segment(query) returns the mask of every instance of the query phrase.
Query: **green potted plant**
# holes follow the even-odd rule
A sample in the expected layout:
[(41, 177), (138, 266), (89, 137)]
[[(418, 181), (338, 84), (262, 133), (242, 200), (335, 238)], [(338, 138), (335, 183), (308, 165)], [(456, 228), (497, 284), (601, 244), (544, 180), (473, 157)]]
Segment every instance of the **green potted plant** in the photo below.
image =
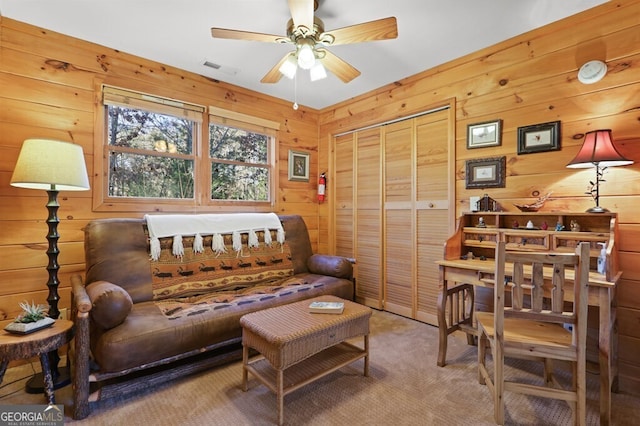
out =
[(37, 305), (33, 302), (30, 304), (26, 301), (19, 304), (22, 310), (22, 311), (14, 321), (6, 326), (5, 329), (10, 332), (22, 334), (27, 334), (52, 325), (55, 321), (54, 319), (47, 316), (48, 306), (39, 304)]

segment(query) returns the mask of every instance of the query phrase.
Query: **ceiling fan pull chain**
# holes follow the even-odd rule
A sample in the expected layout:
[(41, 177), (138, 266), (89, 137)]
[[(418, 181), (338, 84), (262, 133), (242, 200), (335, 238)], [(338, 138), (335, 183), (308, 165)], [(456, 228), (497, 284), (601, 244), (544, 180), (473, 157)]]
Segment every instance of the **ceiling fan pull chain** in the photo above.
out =
[(293, 108), (294, 110), (298, 110), (297, 95), (297, 72), (294, 76), (294, 101)]

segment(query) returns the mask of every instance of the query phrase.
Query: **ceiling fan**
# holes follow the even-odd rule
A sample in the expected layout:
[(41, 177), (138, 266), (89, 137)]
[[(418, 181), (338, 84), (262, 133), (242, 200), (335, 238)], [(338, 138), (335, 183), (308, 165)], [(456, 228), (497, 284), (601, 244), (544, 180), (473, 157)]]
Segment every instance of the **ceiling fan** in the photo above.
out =
[(309, 70), (312, 82), (326, 77), (325, 67), (343, 81), (347, 83), (360, 75), (360, 71), (335, 55), (325, 48), (329, 46), (398, 38), (396, 18), (391, 17), (349, 26), (326, 32), (322, 20), (313, 15), (318, 6), (317, 0), (288, 0), (289, 7), (292, 17), (287, 24), (287, 35), (283, 36), (220, 28), (211, 28), (213, 38), (218, 38), (290, 44), (295, 45), (295, 51), (287, 53), (262, 79), (261, 83), (277, 83), (283, 74), (289, 78), (294, 77), (298, 67)]

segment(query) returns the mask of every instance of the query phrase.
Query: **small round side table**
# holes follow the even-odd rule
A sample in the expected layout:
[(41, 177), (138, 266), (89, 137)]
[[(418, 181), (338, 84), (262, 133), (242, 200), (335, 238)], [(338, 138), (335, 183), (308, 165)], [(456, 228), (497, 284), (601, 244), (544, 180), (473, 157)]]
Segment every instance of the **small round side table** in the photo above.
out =
[(13, 334), (3, 330), (0, 333), (0, 384), (10, 361), (21, 359), (26, 359), (38, 356), (41, 363), (44, 382), (44, 390), (49, 404), (55, 404), (55, 399), (53, 385), (53, 380), (48, 356), (49, 352), (55, 351), (70, 341), (73, 337), (73, 321), (58, 319), (51, 327), (28, 334), (24, 335)]

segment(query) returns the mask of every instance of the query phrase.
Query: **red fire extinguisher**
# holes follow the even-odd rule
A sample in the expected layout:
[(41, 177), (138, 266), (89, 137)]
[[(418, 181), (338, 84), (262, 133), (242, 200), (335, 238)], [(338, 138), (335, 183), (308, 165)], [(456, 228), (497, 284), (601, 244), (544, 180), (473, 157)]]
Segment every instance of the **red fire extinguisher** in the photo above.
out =
[(325, 198), (326, 180), (326, 176), (324, 172), (319, 176), (318, 189), (318, 199), (319, 203), (323, 203), (323, 202)]

